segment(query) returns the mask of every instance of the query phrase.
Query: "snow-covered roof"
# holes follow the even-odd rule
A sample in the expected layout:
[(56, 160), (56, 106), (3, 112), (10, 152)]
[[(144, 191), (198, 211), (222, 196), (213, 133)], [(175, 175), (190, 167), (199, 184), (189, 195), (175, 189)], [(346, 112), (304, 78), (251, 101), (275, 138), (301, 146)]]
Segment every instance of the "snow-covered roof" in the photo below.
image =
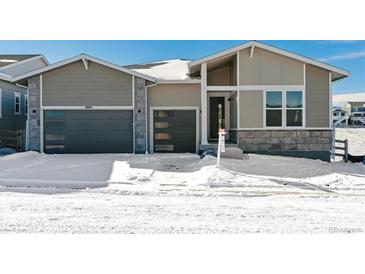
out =
[(149, 63), (130, 65), (125, 67), (134, 71), (148, 75), (159, 80), (164, 80), (168, 81), (177, 80), (189, 80), (190, 78), (188, 74), (188, 65), (192, 60), (175, 59), (170, 60), (166, 60)]
[(337, 106), (341, 107), (345, 105), (346, 103), (351, 102), (365, 102), (365, 92), (359, 92), (355, 93), (347, 93), (335, 95), (333, 95), (332, 103), (333, 101), (333, 106)]

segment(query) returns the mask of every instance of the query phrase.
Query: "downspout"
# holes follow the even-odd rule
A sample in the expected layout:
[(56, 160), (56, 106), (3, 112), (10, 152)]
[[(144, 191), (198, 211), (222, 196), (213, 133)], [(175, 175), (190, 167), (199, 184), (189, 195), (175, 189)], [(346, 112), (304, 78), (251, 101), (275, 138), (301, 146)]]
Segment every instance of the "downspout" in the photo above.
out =
[(28, 104), (27, 111), (27, 115), (25, 133), (25, 151), (28, 151), (29, 149), (29, 91), (28, 87), (17, 83), (15, 83), (15, 85), (26, 89), (27, 99), (27, 106)]
[(145, 86), (145, 98), (146, 98), (145, 102), (145, 106), (146, 126), (145, 146), (145, 154), (148, 154), (149, 147), (148, 146), (148, 123), (149, 119), (148, 114), (149, 114), (148, 107), (148, 88), (152, 87), (157, 85), (157, 83), (156, 83), (149, 85)]

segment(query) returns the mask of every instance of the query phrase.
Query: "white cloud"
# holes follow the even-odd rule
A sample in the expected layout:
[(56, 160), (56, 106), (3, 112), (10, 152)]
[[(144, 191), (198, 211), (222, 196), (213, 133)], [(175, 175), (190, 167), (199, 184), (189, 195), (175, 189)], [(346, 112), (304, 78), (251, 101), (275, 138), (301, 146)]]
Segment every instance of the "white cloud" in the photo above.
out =
[(365, 50), (360, 50), (362, 51), (357, 51), (340, 54), (334, 55), (327, 57), (319, 58), (319, 60), (324, 62), (338, 60), (342, 60), (355, 59), (365, 57)]

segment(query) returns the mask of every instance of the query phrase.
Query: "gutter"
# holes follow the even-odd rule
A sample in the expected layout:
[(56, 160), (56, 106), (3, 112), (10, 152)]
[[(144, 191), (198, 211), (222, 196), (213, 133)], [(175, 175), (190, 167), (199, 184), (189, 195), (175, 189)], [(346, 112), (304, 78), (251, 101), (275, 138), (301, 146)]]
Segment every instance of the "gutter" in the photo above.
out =
[(148, 154), (148, 148), (149, 150), (148, 143), (148, 120), (150, 119), (147, 119), (149, 111), (148, 110), (148, 88), (152, 87), (157, 85), (159, 83), (155, 83), (145, 86), (145, 99), (146, 97), (145, 103), (145, 107), (146, 125), (146, 130), (145, 147), (145, 154)]

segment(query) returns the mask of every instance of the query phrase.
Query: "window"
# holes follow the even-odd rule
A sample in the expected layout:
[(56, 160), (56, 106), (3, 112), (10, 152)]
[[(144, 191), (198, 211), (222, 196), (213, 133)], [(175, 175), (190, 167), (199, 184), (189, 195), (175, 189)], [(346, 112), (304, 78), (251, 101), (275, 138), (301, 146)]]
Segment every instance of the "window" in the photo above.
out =
[(165, 118), (169, 117), (173, 117), (173, 111), (161, 110), (157, 111), (155, 111), (155, 116), (158, 117)]
[(25, 111), (25, 115), (29, 114), (28, 113), (28, 95), (25, 94), (24, 97), (24, 101)]
[(168, 128), (169, 128), (169, 122), (155, 122), (155, 128), (161, 129)]
[(169, 133), (155, 133), (155, 139), (158, 140), (170, 140), (171, 138)]
[(174, 145), (155, 145), (155, 149), (153, 149), (157, 152), (158, 151), (174, 151)]
[(286, 126), (289, 127), (302, 127), (303, 123), (303, 103), (302, 92), (300, 91), (287, 91), (286, 94)]
[(281, 91), (269, 91), (271, 92), (266, 92), (266, 126), (269, 127), (281, 127), (282, 125), (283, 106), (282, 102), (283, 100)]
[(20, 114), (21, 110), (20, 109), (20, 93), (15, 92), (14, 95), (14, 113), (16, 114)]
[(46, 140), (49, 141), (64, 141), (65, 139), (65, 138), (64, 134), (60, 133), (47, 133), (46, 136)]
[(265, 91), (265, 127), (303, 127), (303, 91)]

